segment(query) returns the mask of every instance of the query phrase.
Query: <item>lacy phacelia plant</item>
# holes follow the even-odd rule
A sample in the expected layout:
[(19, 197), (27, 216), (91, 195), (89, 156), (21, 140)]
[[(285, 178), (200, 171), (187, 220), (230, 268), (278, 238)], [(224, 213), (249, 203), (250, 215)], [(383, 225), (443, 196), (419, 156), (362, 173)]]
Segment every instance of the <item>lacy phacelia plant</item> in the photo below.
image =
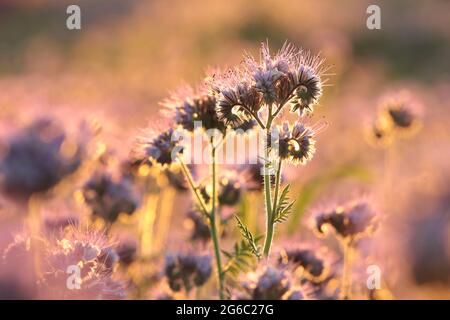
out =
[[(235, 181), (219, 179), (217, 167), (217, 149), (231, 129), (248, 129), (258, 125), (264, 132), (266, 143), (264, 149), (263, 174), (266, 214), (266, 231), (263, 253), (269, 256), (274, 230), (274, 225), (287, 219), (293, 204), (288, 197), (289, 185), (281, 189), (282, 161), (288, 161), (294, 164), (304, 164), (311, 159), (315, 149), (314, 130), (299, 121), (292, 126), (287, 123), (277, 129), (276, 122), (282, 115), (284, 109), (289, 109), (300, 116), (312, 112), (322, 94), (322, 88), (326, 81), (323, 77), (327, 69), (323, 64), (323, 60), (290, 44), (286, 44), (274, 57), (270, 55), (268, 45), (264, 43), (261, 48), (261, 58), (259, 62), (249, 55), (245, 55), (242, 65), (225, 73), (217, 73), (207, 77), (208, 90), (204, 87), (193, 89), (186, 86), (163, 103), (167, 115), (171, 116), (177, 126), (193, 134), (199, 131), (208, 134), (211, 157), (209, 186), (196, 183), (181, 156), (183, 149), (174, 135), (175, 129), (171, 128), (153, 140), (142, 139), (138, 153), (143, 160), (170, 166), (173, 162), (179, 162), (201, 212), (209, 223), (217, 268), (219, 297), (224, 299), (224, 289), (225, 271), (222, 265), (216, 217), (218, 205), (234, 205), (240, 200), (241, 190)], [(245, 239), (245, 247), (251, 248), (251, 252), (259, 259), (262, 255), (258, 241), (260, 237), (253, 236), (248, 228), (237, 217), (238, 227)], [(217, 139), (215, 134), (210, 134), (210, 128), (222, 134), (222, 139)], [(272, 136), (281, 131), (278, 140), (271, 144)], [(280, 149), (283, 153), (277, 154), (274, 149)], [(275, 176), (271, 175), (275, 168)]]
[[(264, 185), (266, 216), (266, 231), (263, 251), (265, 255), (269, 255), (274, 232), (274, 225), (286, 219), (293, 204), (287, 199), (289, 187), (280, 192), (280, 179), (282, 168), (282, 162), (287, 160), (295, 164), (304, 164), (311, 158), (314, 151), (314, 130), (297, 121), (291, 128), (287, 122), (275, 131), (274, 123), (282, 116), (282, 112), (287, 108), (301, 116), (306, 113), (311, 113), (322, 94), (322, 89), (327, 79), (322, 79), (328, 69), (323, 65), (323, 61), (320, 57), (304, 51), (287, 42), (275, 56), (270, 55), (268, 44), (263, 43), (261, 48), (259, 61), (250, 55), (245, 55), (241, 66), (222, 74), (216, 74), (211, 77), (211, 88), (217, 99), (217, 111), (220, 119), (226, 123), (235, 126), (240, 124), (244, 121), (253, 120), (264, 130), (267, 138), (264, 155)], [(271, 145), (274, 133), (278, 133), (279, 139), (276, 144), (278, 150), (278, 154), (271, 152), (275, 146)], [(272, 187), (270, 169), (275, 170), (275, 185)]]

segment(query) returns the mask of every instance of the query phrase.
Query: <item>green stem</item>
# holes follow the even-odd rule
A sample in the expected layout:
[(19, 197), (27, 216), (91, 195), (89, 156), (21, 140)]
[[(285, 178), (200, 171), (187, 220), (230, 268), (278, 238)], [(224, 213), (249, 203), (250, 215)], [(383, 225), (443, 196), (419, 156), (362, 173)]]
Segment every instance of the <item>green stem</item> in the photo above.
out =
[(277, 209), (278, 201), (279, 190), (281, 177), (282, 165), (282, 159), (279, 159), (276, 175), (275, 186), (275, 191), (274, 196), (273, 207), (272, 212), (275, 213)]
[(181, 165), (182, 170), (184, 174), (193, 193), (194, 194), (201, 209), (206, 216), (209, 216), (208, 210), (201, 195), (199, 194), (198, 189), (195, 184), (192, 176), (189, 169), (179, 156), (179, 160)]
[(220, 250), (217, 227), (216, 224), (216, 205), (217, 193), (216, 182), (217, 178), (216, 169), (216, 148), (213, 144), (213, 140), (211, 137), (212, 155), (212, 204), (210, 216), (211, 232), (211, 237), (213, 241), (215, 257), (217, 266), (219, 294), (220, 299), (223, 300), (224, 298), (224, 273), (223, 273), (221, 257)]
[(264, 167), (264, 191), (266, 214), (266, 232), (263, 252), (266, 257), (269, 257), (270, 251), (273, 235), (273, 226), (272, 207), (271, 190), (270, 171), (269, 152), (270, 146), (269, 146), (271, 134), (270, 128), (271, 126), (271, 120), (270, 115), (268, 121), (266, 128), (265, 162)]

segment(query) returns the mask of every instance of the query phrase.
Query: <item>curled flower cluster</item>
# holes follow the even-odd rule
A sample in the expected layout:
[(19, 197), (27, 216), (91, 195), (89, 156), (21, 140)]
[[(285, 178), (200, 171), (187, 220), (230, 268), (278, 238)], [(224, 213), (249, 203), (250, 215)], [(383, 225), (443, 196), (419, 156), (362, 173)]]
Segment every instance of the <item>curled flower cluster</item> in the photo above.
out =
[(100, 217), (106, 221), (112, 223), (116, 221), (120, 213), (132, 214), (136, 210), (139, 205), (139, 200), (136, 195), (136, 193), (129, 179), (125, 178), (115, 179), (109, 174), (105, 172), (96, 172), (85, 184), (83, 187), (83, 195), (86, 203), (91, 209), (93, 215)]
[(6, 152), (0, 155), (0, 180), (1, 188), (5, 193), (14, 197), (27, 198), (36, 193), (44, 192), (55, 186), (66, 176), (74, 172), (80, 165), (83, 159), (85, 148), (84, 138), (77, 141), (68, 141), (65, 131), (53, 121), (49, 119), (42, 119), (34, 122), (10, 140), (5, 147)]
[(175, 161), (177, 156), (183, 152), (183, 147), (179, 145), (180, 139), (176, 136), (176, 129), (170, 128), (168, 130), (161, 133), (154, 139), (149, 138), (153, 136), (153, 132), (147, 132), (144, 136), (140, 137), (134, 150), (134, 158), (141, 163), (157, 164), (161, 166), (169, 166)]
[(280, 158), (289, 160), (295, 164), (304, 164), (312, 158), (315, 151), (314, 131), (303, 124), (297, 121), (291, 128), (286, 121), (279, 129), (278, 151)]
[(173, 291), (179, 291), (183, 289), (188, 292), (195, 287), (199, 287), (205, 284), (210, 277), (212, 272), (211, 256), (206, 254), (196, 254), (192, 252), (187, 253), (181, 252), (167, 254), (165, 261), (164, 272), (170, 287)]
[(263, 42), (260, 53), (260, 62), (250, 55), (245, 56), (241, 67), (233, 69), (226, 73), (212, 76), (212, 87), (218, 98), (218, 108), (219, 118), (228, 123), (235, 125), (241, 123), (246, 119), (255, 118), (262, 109), (264, 105), (269, 106), (276, 105), (280, 111), (288, 103), (291, 107), (291, 111), (297, 112), (301, 115), (306, 112), (311, 112), (321, 96), (323, 84), (327, 81), (321, 79), (327, 69), (323, 65), (323, 60), (318, 56), (314, 56), (309, 53), (297, 48), (293, 45), (286, 43), (275, 56), (271, 56), (268, 45)]
[[(240, 201), (243, 189), (243, 185), (238, 178), (234, 177), (228, 171), (219, 179), (218, 184), (219, 189), (218, 194), (219, 206), (232, 206), (236, 205)], [(210, 191), (205, 184), (200, 187), (200, 191), (206, 203), (209, 203), (211, 199)]]
[(343, 239), (350, 241), (355, 240), (375, 230), (377, 226), (377, 217), (376, 213), (369, 203), (365, 201), (354, 201), (319, 214), (315, 218), (315, 223), (316, 229), (320, 234), (324, 234), (327, 230), (326, 226), (331, 226), (337, 235)]
[(216, 111), (216, 99), (207, 92), (206, 88), (201, 87), (196, 90), (191, 87), (185, 86), (163, 103), (169, 111), (169, 113), (173, 114), (176, 124), (180, 125), (184, 129), (192, 133), (196, 129), (195, 122), (198, 122), (203, 130), (216, 129), (224, 132), (226, 128), (223, 122), (219, 120)]
[(420, 107), (418, 102), (406, 91), (403, 91), (396, 94), (383, 98), (378, 108), (379, 109), (378, 116), (373, 122), (369, 131), (369, 141), (378, 146), (383, 146), (391, 144), (397, 137), (407, 137), (413, 135), (421, 127), (419, 114)]
[(318, 256), (315, 250), (308, 248), (300, 248), (296, 249), (293, 249), (283, 252), (279, 259), (279, 263), (285, 265), (290, 264), (294, 266), (299, 266), (303, 268), (305, 276), (309, 279), (313, 281), (319, 281), (325, 277), (328, 272), (327, 268), (326, 263), (323, 258)]

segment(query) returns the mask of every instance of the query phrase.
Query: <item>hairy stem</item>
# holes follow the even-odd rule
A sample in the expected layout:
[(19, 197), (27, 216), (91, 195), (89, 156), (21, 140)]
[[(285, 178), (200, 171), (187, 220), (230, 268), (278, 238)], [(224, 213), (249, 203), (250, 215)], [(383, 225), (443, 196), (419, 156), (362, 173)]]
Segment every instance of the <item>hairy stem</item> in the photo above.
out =
[(200, 208), (206, 216), (209, 216), (208, 210), (201, 195), (200, 194), (191, 174), (189, 169), (180, 157), (178, 157), (178, 158), (180, 162), (183, 173), (185, 176), (187, 180), (192, 192), (196, 198), (197, 201)]
[(274, 197), (273, 206), (272, 212), (275, 213), (277, 209), (278, 202), (278, 198), (280, 185), (281, 176), (282, 166), (282, 159), (279, 159), (277, 170), (276, 172), (275, 187)]
[(264, 191), (266, 214), (266, 233), (265, 237), (263, 253), (268, 258), (270, 253), (270, 249), (272, 241), (273, 235), (273, 226), (272, 207), (272, 203), (271, 186), (269, 153), (270, 149), (271, 127), (271, 118), (269, 114), (269, 117), (266, 128), (265, 158), (264, 171)]
[(216, 187), (217, 181), (216, 147), (213, 144), (213, 139), (211, 139), (211, 143), (212, 149), (211, 153), (212, 157), (212, 204), (210, 216), (211, 232), (211, 237), (213, 241), (215, 257), (216, 259), (218, 278), (218, 284), (219, 296), (222, 301), (224, 298), (224, 275), (222, 265), (220, 249), (218, 236), (218, 232), (216, 224), (216, 210), (217, 188)]

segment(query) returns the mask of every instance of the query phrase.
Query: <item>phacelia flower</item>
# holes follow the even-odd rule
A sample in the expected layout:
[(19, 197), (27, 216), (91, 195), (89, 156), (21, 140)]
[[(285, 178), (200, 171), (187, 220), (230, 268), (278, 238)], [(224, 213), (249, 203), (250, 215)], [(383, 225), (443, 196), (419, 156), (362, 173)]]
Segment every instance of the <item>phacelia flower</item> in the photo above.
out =
[(290, 105), (293, 112), (297, 112), (301, 115), (306, 111), (312, 111), (322, 94), (322, 88), (325, 82), (322, 78), (327, 69), (323, 65), (323, 60), (318, 56), (314, 56), (287, 42), (276, 55), (271, 56), (267, 43), (262, 43), (259, 62), (249, 54), (245, 55), (241, 66), (222, 74), (216, 74), (210, 78), (213, 92), (217, 93), (219, 118), (227, 123), (236, 124), (246, 119), (254, 117), (260, 111), (263, 106), (274, 106), (280, 110), (286, 105)]
[(318, 214), (315, 218), (315, 226), (317, 231), (322, 234), (326, 232), (328, 226), (332, 227), (338, 236), (345, 240), (350, 241), (356, 240), (362, 236), (375, 230), (377, 226), (377, 217), (376, 213), (372, 207), (367, 201), (362, 200), (360, 201), (356, 201), (350, 202), (342, 206), (338, 206), (331, 210)]
[(180, 144), (181, 137), (177, 136), (176, 132), (173, 128), (169, 128), (168, 130), (161, 133), (155, 138), (151, 138), (154, 136), (154, 132), (149, 131), (143, 136), (139, 138), (134, 150), (134, 157), (143, 164), (148, 162), (158, 164), (162, 166), (167, 166), (176, 161), (177, 156), (183, 152), (183, 148)]
[[(221, 177), (218, 182), (218, 199), (219, 205), (224, 206), (233, 206), (237, 204), (241, 199), (243, 186), (239, 179), (234, 177), (231, 172), (225, 172)], [(211, 189), (209, 185), (200, 185), (200, 192), (204, 199), (205, 203), (209, 203), (211, 196)]]
[(6, 152), (0, 154), (0, 187), (6, 194), (23, 198), (27, 198), (35, 193), (45, 192), (56, 185), (66, 176), (74, 172), (80, 165), (84, 156), (85, 148), (84, 140), (74, 141), (69, 141), (64, 130), (51, 120), (47, 119), (43, 119), (34, 122), (10, 140), (5, 146)]
[(278, 152), (281, 159), (290, 161), (294, 164), (304, 164), (308, 161), (311, 160), (315, 151), (315, 134), (314, 130), (297, 121), (291, 128), (286, 121), (283, 125), (278, 128)]
[(303, 268), (304, 274), (309, 280), (314, 281), (318, 281), (326, 276), (327, 272), (327, 267), (324, 259), (319, 256), (316, 252), (317, 251), (310, 248), (299, 248), (295, 249), (292, 249), (282, 252), (279, 259), (279, 263), (285, 265), (289, 264), (294, 266), (294, 267), (298, 266)]
[(186, 85), (162, 104), (168, 109), (169, 113), (173, 113), (176, 123), (186, 130), (192, 132), (196, 129), (194, 122), (199, 122), (201, 127), (205, 130), (214, 129), (220, 130), (222, 132), (226, 129), (225, 124), (219, 120), (216, 110), (216, 100), (214, 96), (210, 95), (206, 89), (202, 87), (195, 89)]
[(109, 173), (103, 172), (96, 172), (85, 184), (83, 187), (83, 194), (86, 204), (92, 209), (92, 214), (101, 218), (111, 223), (115, 222), (121, 212), (130, 215), (136, 210), (139, 205), (139, 200), (133, 187), (130, 180), (126, 178), (114, 179)]
[(384, 99), (381, 103), (380, 107), (381, 116), (386, 117), (388, 121), (390, 121), (393, 127), (399, 130), (405, 130), (410, 129), (418, 123), (418, 104), (410, 95), (405, 92), (400, 92), (398, 94), (384, 98)]
[(290, 280), (287, 274), (284, 270), (277, 269), (272, 267), (268, 267), (263, 274), (259, 277), (253, 292), (252, 298), (255, 300), (278, 300), (282, 299), (285, 294), (290, 290), (291, 286)]
[(211, 236), (210, 233), (210, 229), (202, 214), (197, 211), (193, 210), (188, 212), (188, 218), (192, 223), (192, 229), (190, 239), (193, 241), (200, 241), (205, 243), (209, 240)]
[(238, 293), (233, 294), (235, 298), (247, 300), (300, 300), (305, 299), (306, 295), (304, 293), (302, 288), (294, 283), (294, 279), (290, 271), (283, 267), (264, 266), (264, 267), (258, 269), (254, 272), (247, 273), (240, 284)]
[(183, 253), (182, 251), (177, 253), (170, 253), (166, 255), (164, 270), (164, 272), (170, 287), (173, 291), (179, 291), (183, 288), (187, 293), (194, 287), (202, 286), (210, 278), (212, 271), (211, 256), (206, 254), (197, 254), (193, 252)]
[[(60, 239), (48, 239), (47, 248), (45, 254), (45, 262), (43, 276), (40, 282), (40, 289), (44, 298), (69, 299), (123, 299), (125, 296), (124, 288), (121, 283), (113, 280), (112, 276), (118, 257), (112, 245), (103, 233), (92, 231), (82, 231), (74, 227)], [(68, 288), (67, 283), (68, 276), (67, 271), (69, 267), (77, 270), (77, 278), (73, 285), (79, 285), (77, 290)]]
[(127, 240), (123, 240), (119, 241), (115, 250), (119, 258), (120, 263), (124, 265), (128, 265), (132, 263), (135, 259), (137, 254), (137, 242), (130, 239), (125, 239)]

